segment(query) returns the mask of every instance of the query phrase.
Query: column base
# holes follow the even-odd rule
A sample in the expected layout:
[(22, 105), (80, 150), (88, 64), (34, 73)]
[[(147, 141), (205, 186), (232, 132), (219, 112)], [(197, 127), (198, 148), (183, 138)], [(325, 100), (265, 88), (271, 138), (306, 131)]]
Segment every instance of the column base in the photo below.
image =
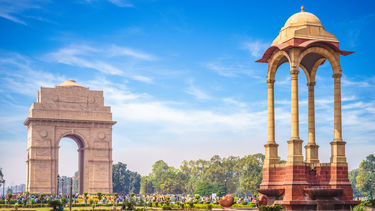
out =
[(330, 143), (331, 145), (331, 154), (330, 163), (334, 165), (347, 165), (345, 153), (345, 146), (346, 142), (345, 142), (341, 139), (335, 139)]
[(307, 144), (305, 147), (306, 154), (306, 158), (305, 162), (308, 163), (319, 163), (318, 154), (318, 150), (319, 146), (315, 144)]
[(303, 140), (302, 140), (298, 138), (290, 138), (292, 139), (288, 141), (288, 156), (286, 165), (302, 165), (304, 164), (303, 159), (302, 150), (302, 146)]
[(278, 147), (279, 145), (273, 142), (270, 142), (264, 145), (265, 149), (265, 156), (264, 165), (267, 166), (273, 164), (279, 164), (278, 149)]

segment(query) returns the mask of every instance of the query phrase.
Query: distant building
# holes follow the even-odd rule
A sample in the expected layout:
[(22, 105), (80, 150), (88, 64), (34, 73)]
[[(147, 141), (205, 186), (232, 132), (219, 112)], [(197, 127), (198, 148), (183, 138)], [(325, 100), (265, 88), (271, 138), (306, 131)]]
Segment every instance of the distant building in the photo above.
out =
[(25, 184), (19, 184), (21, 185), (7, 186), (6, 185), (5, 189), (8, 193), (9, 191), (14, 194), (20, 193), (23, 193), (24, 192), (26, 187)]

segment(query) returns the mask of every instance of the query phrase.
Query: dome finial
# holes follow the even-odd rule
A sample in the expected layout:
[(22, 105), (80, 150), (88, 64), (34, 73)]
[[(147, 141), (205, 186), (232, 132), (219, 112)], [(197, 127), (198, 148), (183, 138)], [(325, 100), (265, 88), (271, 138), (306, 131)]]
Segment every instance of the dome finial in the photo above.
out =
[(302, 4), (301, 8), (301, 12), (304, 12), (304, 6)]

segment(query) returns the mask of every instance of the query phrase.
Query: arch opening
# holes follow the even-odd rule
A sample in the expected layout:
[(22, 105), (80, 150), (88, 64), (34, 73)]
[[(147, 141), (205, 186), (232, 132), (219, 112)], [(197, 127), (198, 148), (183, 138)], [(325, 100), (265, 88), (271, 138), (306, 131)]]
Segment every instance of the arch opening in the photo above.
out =
[(73, 194), (77, 193), (82, 194), (84, 189), (84, 147), (84, 143), (81, 138), (77, 135), (69, 134), (64, 136), (59, 140), (58, 163), (57, 176), (58, 174), (58, 194), (69, 194), (70, 183), (70, 179), (72, 179), (72, 192)]
[[(319, 149), (319, 157), (320, 163), (330, 163), (331, 149), (330, 143), (334, 138), (334, 115), (329, 115), (334, 113), (334, 78), (332, 78), (333, 71), (331, 62), (324, 58), (319, 67), (314, 68), (312, 74), (312, 79), (315, 83), (314, 90), (314, 97), (315, 131), (315, 140), (316, 144), (320, 146)], [(317, 61), (317, 67), (320, 61)]]
[(286, 161), (287, 157), (288, 147), (287, 141), (290, 137), (290, 131), (291, 125), (290, 116), (291, 88), (290, 66), (288, 60), (278, 66), (276, 70), (278, 72), (274, 76), (274, 108), (275, 118), (274, 122), (275, 132), (275, 140), (278, 145), (278, 149), (280, 161)]

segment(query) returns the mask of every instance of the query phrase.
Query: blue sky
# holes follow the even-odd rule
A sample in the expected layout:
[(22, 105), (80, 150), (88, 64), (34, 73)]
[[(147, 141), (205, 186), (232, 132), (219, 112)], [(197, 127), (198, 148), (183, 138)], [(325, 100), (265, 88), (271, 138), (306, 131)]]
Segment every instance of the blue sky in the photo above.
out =
[[(356, 168), (367, 155), (375, 152), (375, 78), (372, 53), (375, 46), (372, 39), (375, 31), (374, 1), (270, 1), (224, 1), (93, 0), (51, 1), (47, 0), (27, 1), (0, 0), (0, 163), (9, 184), (25, 183), (26, 140), (27, 130), (23, 123), (40, 87), (52, 87), (70, 78), (91, 89), (104, 91), (105, 104), (112, 107), (113, 119), (118, 122), (113, 129), (113, 160), (127, 163), (129, 168), (144, 175), (150, 172), (154, 162), (161, 159), (176, 167), (185, 159), (207, 159), (216, 154), (241, 156), (264, 151), (267, 132), (267, 105), (266, 64), (254, 63), (277, 36), (288, 17), (299, 11), (301, 4), (320, 19), (326, 30), (336, 35), (342, 49), (356, 51), (351, 55), (341, 58), (343, 73), (342, 83), (343, 113), (343, 136), (347, 144), (347, 153), (349, 168)], [(330, 142), (333, 138), (333, 86), (332, 71), (328, 62), (318, 70), (316, 90), (316, 139), (320, 149), (320, 162), (328, 162), (330, 155)], [(287, 159), (287, 141), (290, 136), (290, 85), (288, 65), (284, 63), (276, 76), (275, 92), (276, 104), (276, 140), (280, 144), (279, 153), (282, 159)], [(60, 151), (60, 173), (69, 176), (77, 169), (77, 147), (72, 140), (62, 140)], [(307, 143), (307, 89), (304, 74), (299, 75), (300, 118), (300, 136)]]

